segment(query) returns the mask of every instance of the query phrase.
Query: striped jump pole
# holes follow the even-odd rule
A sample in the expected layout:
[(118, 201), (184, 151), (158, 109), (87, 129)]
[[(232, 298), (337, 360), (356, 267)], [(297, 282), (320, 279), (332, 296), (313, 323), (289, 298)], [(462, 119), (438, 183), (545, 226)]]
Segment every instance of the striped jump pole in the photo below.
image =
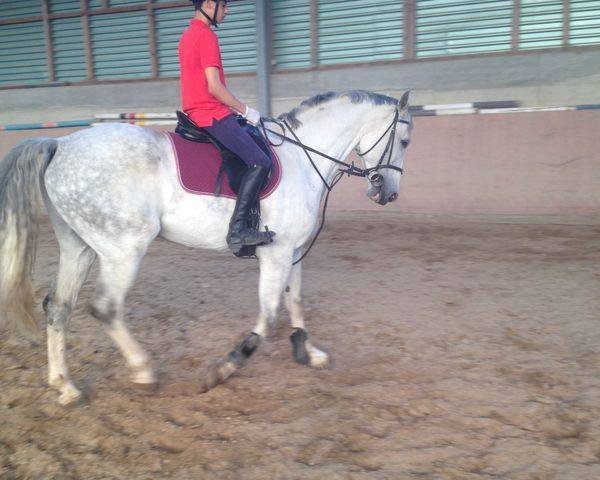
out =
[(113, 121), (107, 121), (93, 122), (91, 125), (95, 127), (98, 126), (110, 124), (129, 124), (141, 126), (149, 126), (172, 125), (177, 125), (177, 120), (162, 119), (152, 120), (141, 120), (133, 119), (135, 120)]
[(149, 119), (175, 119), (177, 118), (175, 113), (100, 113), (95, 115), (94, 115), (96, 119), (101, 120), (126, 120)]
[(480, 102), (449, 104), (413, 106), (409, 107), (413, 116), (437, 116), (450, 115), (475, 114), (523, 113), (538, 112), (594, 110), (600, 109), (600, 104), (585, 104), (569, 106), (527, 107), (521, 107), (519, 101), (492, 101), (490, 102)]
[(80, 127), (90, 126), (94, 119), (87, 119), (85, 120), (62, 121), (56, 122), (28, 123), (18, 124), (14, 124), (0, 125), (0, 131), (10, 131), (25, 130), (44, 129), (57, 128)]

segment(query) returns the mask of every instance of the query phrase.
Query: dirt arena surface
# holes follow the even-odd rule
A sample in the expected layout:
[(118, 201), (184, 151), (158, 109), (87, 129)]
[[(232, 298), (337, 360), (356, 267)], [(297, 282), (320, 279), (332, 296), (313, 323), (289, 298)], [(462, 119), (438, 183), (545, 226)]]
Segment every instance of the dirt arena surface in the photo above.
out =
[[(257, 309), (257, 262), (237, 260), (228, 254), (194, 250), (159, 240), (152, 245), (128, 300), (130, 328), (151, 354), (161, 382), (157, 394), (143, 394), (130, 386), (123, 358), (87, 311), (93, 282), (86, 282), (69, 331), (69, 363), (74, 382), (86, 391), (89, 402), (67, 409), (58, 406), (56, 393), (45, 386), (46, 360), (44, 338), (33, 348), (0, 334), (0, 479), (483, 479), (600, 479), (600, 226), (511, 222), (492, 217), (480, 221), (382, 213), (333, 213), (320, 240), (304, 264), (304, 300), (309, 338), (333, 357), (333, 368), (318, 371), (295, 364), (291, 357), (289, 317), (285, 311), (249, 364), (224, 385), (202, 395), (197, 391), (206, 367), (231, 349), (242, 333), (251, 330)], [(37, 295), (40, 302), (57, 266), (57, 249), (47, 225), (43, 227), (36, 274)]]

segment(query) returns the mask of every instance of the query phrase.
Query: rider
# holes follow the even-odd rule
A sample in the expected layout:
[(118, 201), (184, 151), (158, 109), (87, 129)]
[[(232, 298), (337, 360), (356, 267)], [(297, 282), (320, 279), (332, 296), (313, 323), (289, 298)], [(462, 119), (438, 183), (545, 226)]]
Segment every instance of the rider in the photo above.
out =
[(229, 224), (229, 229), (226, 240), (230, 249), (237, 253), (242, 246), (263, 245), (271, 242), (273, 233), (268, 231), (262, 232), (249, 227), (249, 215), (268, 176), (272, 163), (272, 159), (259, 148), (252, 138), (238, 123), (234, 112), (241, 114), (249, 123), (256, 125), (261, 117), (258, 111), (242, 103), (227, 89), (217, 36), (210, 27), (219, 25), (228, 13), (227, 0), (191, 0), (195, 7), (195, 16), (180, 38), (179, 53), (182, 105), (184, 111), (198, 127), (202, 127), (210, 135), (244, 161), (247, 168), (241, 181), (234, 211)]

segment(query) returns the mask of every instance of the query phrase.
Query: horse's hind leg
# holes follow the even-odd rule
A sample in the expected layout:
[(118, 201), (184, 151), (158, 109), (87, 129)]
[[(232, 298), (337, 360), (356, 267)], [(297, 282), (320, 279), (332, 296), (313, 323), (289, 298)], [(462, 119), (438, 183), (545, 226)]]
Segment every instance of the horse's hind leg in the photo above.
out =
[(293, 332), (290, 338), (293, 348), (293, 354), (295, 361), (301, 364), (308, 364), (313, 367), (318, 368), (324, 368), (328, 363), (328, 354), (314, 347), (309, 341), (308, 342), (301, 302), (301, 263), (292, 267), (287, 287), (285, 290), (284, 299), (286, 307), (290, 315)]
[(56, 213), (49, 209), (50, 216), (60, 247), (60, 258), (58, 274), (53, 286), (44, 301), (43, 305), (47, 318), (47, 338), (49, 370), (49, 384), (60, 391), (59, 403), (65, 405), (75, 402), (81, 397), (81, 393), (70, 381), (66, 360), (66, 331), (71, 314), (75, 306), (79, 291), (85, 280), (95, 257), (94, 251), (81, 240), (60, 218)]
[(135, 384), (150, 385), (155, 383), (154, 373), (150, 365), (148, 356), (136, 340), (131, 336), (124, 322), (124, 302), (127, 292), (135, 279), (141, 259), (145, 252), (145, 248), (122, 249), (118, 255), (100, 256), (100, 274), (95, 298), (92, 305), (92, 315), (102, 323), (108, 334), (119, 348), (132, 371), (131, 379)]

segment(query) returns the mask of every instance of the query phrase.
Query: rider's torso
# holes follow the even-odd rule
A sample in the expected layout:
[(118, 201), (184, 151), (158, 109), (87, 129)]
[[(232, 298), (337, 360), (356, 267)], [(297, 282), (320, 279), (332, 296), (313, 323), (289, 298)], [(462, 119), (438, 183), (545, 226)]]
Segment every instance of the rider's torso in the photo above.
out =
[(217, 36), (209, 27), (199, 20), (193, 19), (190, 24), (189, 28), (184, 31), (179, 42), (179, 56), (181, 80), (182, 108), (199, 127), (211, 126), (213, 119), (219, 120), (231, 114), (231, 110), (210, 94), (204, 68), (213, 67), (218, 67), (221, 82), (225, 85), (226, 83)]

